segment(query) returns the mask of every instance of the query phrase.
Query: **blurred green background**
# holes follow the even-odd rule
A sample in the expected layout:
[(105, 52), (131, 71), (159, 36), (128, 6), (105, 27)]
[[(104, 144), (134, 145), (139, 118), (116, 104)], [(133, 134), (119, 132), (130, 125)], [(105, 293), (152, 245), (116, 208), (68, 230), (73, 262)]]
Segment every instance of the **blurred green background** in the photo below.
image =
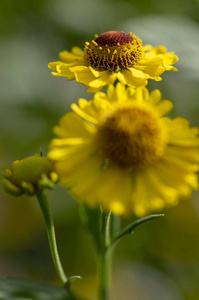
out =
[[(177, 65), (179, 73), (171, 72), (163, 73), (163, 82), (149, 82), (149, 89), (160, 88), (164, 97), (174, 101), (175, 107), (172, 116), (182, 116), (188, 118), (193, 126), (198, 126), (199, 104), (199, 0), (193, 0), (83, 0), (19, 0), (0, 1), (0, 158), (0, 170), (10, 167), (13, 160), (20, 159), (39, 152), (41, 146), (45, 155), (48, 150), (48, 144), (53, 136), (52, 128), (63, 114), (70, 109), (70, 104), (77, 101), (80, 96), (90, 100), (93, 96), (86, 93), (86, 87), (74, 82), (67, 82), (62, 78), (54, 78), (47, 67), (48, 62), (57, 60), (59, 52), (65, 49), (69, 50), (76, 45), (84, 48), (84, 41), (91, 41), (95, 33), (99, 34), (106, 31), (115, 30), (134, 33), (142, 39), (144, 44), (150, 43), (155, 46), (163, 44), (171, 51), (175, 51), (179, 58)], [(166, 210), (164, 218), (150, 222), (138, 228), (133, 236), (126, 237), (118, 246), (115, 253), (112, 300), (185, 300), (199, 300), (199, 204), (198, 193), (194, 192), (191, 201), (183, 201), (176, 207)], [(0, 194), (0, 277), (11, 276), (24, 277), (56, 283), (56, 276), (51, 258), (43, 220), (35, 198), (20, 198), (16, 199), (6, 194), (1, 189)], [(49, 193), (50, 200), (56, 228), (59, 252), (67, 275), (81, 275), (84, 279), (74, 284), (74, 289), (81, 295), (86, 295), (95, 298), (96, 277), (95, 250), (87, 231), (80, 221), (77, 204), (64, 188), (57, 186), (54, 192)], [(123, 220), (123, 226), (132, 221), (133, 217)]]

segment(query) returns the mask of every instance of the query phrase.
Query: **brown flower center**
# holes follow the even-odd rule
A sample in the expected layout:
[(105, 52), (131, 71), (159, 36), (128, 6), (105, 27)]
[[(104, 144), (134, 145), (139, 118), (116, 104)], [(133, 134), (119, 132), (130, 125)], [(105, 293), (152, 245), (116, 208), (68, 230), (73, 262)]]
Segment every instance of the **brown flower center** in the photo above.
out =
[(117, 46), (118, 42), (121, 45), (126, 45), (124, 44), (129, 43), (132, 41), (133, 37), (122, 32), (114, 31), (108, 31), (110, 32), (106, 32), (97, 37), (95, 40), (96, 43), (101, 46), (105, 46), (107, 45), (110, 47)]
[(104, 158), (122, 168), (129, 168), (133, 170), (139, 170), (153, 163), (162, 157), (165, 149), (167, 138), (167, 134), (164, 126), (155, 114), (148, 110), (137, 107), (119, 108), (109, 116), (99, 125), (97, 133), (97, 142)]
[(87, 66), (90, 66), (96, 70), (103, 71), (109, 70), (110, 71), (118, 71), (123, 69), (127, 69), (131, 67), (139, 62), (141, 58), (143, 53), (142, 48), (142, 41), (138, 38), (130, 33), (128, 35), (122, 32), (116, 31), (110, 31), (102, 34), (96, 37), (95, 40), (92, 40), (91, 43), (85, 42), (85, 62)]

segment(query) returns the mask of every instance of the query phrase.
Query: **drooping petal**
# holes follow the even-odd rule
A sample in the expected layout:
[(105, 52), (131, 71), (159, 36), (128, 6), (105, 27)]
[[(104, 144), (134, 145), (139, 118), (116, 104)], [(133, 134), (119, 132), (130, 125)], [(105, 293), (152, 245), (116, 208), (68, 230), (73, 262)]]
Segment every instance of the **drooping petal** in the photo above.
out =
[(163, 60), (163, 56), (161, 55), (159, 55), (155, 57), (150, 59), (145, 59), (141, 61), (140, 61), (139, 65), (136, 65), (135, 68), (141, 71), (145, 74), (148, 74), (148, 78), (151, 78), (157, 81), (159, 81), (162, 79), (158, 76), (160, 75), (164, 72), (166, 68), (165, 68)]
[(95, 77), (88, 67), (84, 66), (78, 66), (70, 68), (70, 71), (74, 73), (76, 80), (76, 81), (85, 85), (88, 86), (91, 84), (89, 83), (96, 79)]
[(122, 73), (127, 85), (132, 86), (137, 86), (135, 87), (141, 86), (145, 86), (147, 84), (147, 80), (149, 77), (149, 76), (141, 71), (134, 68), (129, 68), (129, 70), (126, 70), (122, 71)]

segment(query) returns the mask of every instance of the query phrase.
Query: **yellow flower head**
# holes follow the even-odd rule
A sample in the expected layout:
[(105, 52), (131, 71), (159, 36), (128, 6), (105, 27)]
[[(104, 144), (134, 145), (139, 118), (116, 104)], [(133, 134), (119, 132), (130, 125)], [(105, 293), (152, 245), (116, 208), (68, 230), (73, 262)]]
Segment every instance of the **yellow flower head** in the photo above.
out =
[(111, 84), (118, 80), (124, 84), (131, 86), (146, 86), (148, 78), (158, 81), (162, 80), (160, 76), (164, 71), (169, 70), (178, 71), (172, 65), (176, 63), (178, 60), (177, 56), (172, 52), (167, 53), (167, 49), (163, 46), (153, 47), (149, 45), (142, 46), (142, 41), (136, 36), (129, 33), (128, 35), (122, 32), (116, 31), (109, 31), (97, 36), (90, 43), (86, 41), (84, 51), (77, 47), (72, 48), (72, 52), (64, 51), (60, 53), (61, 60), (59, 61), (49, 63), (49, 68), (57, 71), (52, 73), (53, 75), (67, 77), (68, 80), (75, 80), (89, 87), (87, 91), (93, 93), (100, 90), (104, 86)]
[(165, 116), (172, 108), (172, 103), (167, 100), (161, 100), (161, 94), (158, 89), (150, 93), (144, 86), (134, 89), (118, 83), (115, 88), (112, 84), (107, 88), (107, 94), (100, 92), (96, 93), (93, 100), (89, 101), (83, 99), (79, 99), (79, 105), (71, 104), (74, 112), (70, 112), (63, 116), (59, 124), (54, 130), (58, 138), (53, 139), (50, 146), (49, 158), (55, 161), (55, 168), (62, 184), (66, 185), (69, 189), (79, 200), (92, 206), (100, 205), (106, 210), (112, 210), (114, 214), (124, 215), (133, 211), (136, 215), (141, 216), (151, 211), (158, 210), (171, 205), (176, 205), (180, 196), (190, 196), (192, 189), (198, 187), (197, 177), (195, 173), (198, 169), (199, 153), (198, 149), (199, 141), (197, 128), (190, 128), (188, 121), (182, 118), (171, 119)]

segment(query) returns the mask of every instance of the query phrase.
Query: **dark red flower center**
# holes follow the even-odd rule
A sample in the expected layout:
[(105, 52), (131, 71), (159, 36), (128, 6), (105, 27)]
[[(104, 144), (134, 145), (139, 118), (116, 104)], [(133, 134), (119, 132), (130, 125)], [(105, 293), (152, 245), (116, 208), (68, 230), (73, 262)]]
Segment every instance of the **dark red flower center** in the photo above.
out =
[(116, 31), (109, 31), (104, 33), (103, 33), (97, 37), (94, 41), (99, 45), (102, 46), (106, 46), (106, 45), (110, 47), (117, 46), (119, 42), (120, 45), (126, 45), (124, 44), (129, 43), (132, 41), (133, 37), (122, 32)]
[(90, 42), (86, 42), (84, 52), (85, 50), (85, 64), (91, 67), (96, 70), (101, 71), (112, 71), (117, 72), (124, 69), (127, 69), (137, 64), (141, 59), (143, 54), (142, 45), (142, 41), (134, 35), (132, 33), (126, 34), (122, 32), (116, 31), (110, 31), (103, 33)]

